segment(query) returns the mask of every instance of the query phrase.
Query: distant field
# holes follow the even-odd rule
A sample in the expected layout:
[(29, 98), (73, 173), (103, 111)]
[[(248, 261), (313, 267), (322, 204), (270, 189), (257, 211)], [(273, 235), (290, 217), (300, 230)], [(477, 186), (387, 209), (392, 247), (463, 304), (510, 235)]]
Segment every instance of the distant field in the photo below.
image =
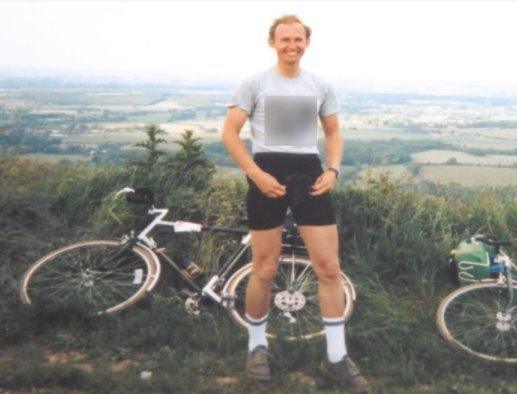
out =
[[(109, 123), (99, 123), (100, 128), (108, 130), (109, 131), (99, 132), (76, 134), (67, 134), (62, 137), (64, 143), (77, 144), (83, 144), (94, 147), (96, 144), (109, 142), (125, 144), (131, 144), (146, 139), (145, 135), (143, 131), (147, 123), (133, 122), (113, 122)], [(187, 129), (194, 130), (194, 137), (200, 138), (205, 142), (211, 142), (220, 139), (220, 128), (223, 121), (217, 120), (209, 120), (205, 121), (176, 123), (159, 123), (160, 127), (168, 133), (162, 136), (166, 141), (165, 147), (170, 150), (173, 141), (178, 140), (179, 136)]]
[(175, 109), (183, 109), (184, 107), (177, 102), (175, 101), (169, 100), (165, 100), (154, 104), (141, 107), (142, 110), (149, 111), (167, 111)]
[[(145, 141), (145, 136), (143, 132), (106, 132), (104, 133), (95, 133), (81, 134), (68, 136), (63, 138), (63, 142), (70, 144), (76, 144), (83, 145), (87, 147), (96, 148), (99, 144), (106, 143), (112, 143), (124, 145), (123, 149), (131, 148), (137, 142)], [(177, 145), (173, 142), (179, 139), (179, 134), (168, 134), (160, 137), (167, 141), (159, 146), (161, 150), (168, 151), (177, 150)]]
[(451, 143), (460, 146), (458, 147), (474, 148), (489, 149), (508, 150), (517, 149), (517, 129), (483, 128), (463, 128), (459, 129), (454, 127), (450, 128), (448, 127), (433, 135), (441, 139), (445, 142)]
[[(489, 101), (463, 100), (459, 98), (444, 99), (415, 96), (402, 97), (346, 94), (340, 119), (345, 143), (345, 156), (359, 144), (363, 149), (356, 149), (358, 159), (349, 160), (350, 168), (342, 167), (344, 180), (364, 180), (368, 173), (375, 177), (384, 173), (404, 182), (417, 182), (424, 179), (445, 183), (455, 182), (467, 186), (516, 184), (517, 155), (497, 155), (475, 156), (465, 152), (473, 148), (498, 150), (501, 154), (508, 150), (517, 149), (517, 101), (504, 101), (503, 105)], [(33, 132), (48, 131), (61, 140), (61, 149), (71, 144), (83, 146), (88, 151), (106, 143), (115, 143), (125, 150), (134, 149), (134, 144), (146, 140), (143, 127), (152, 122), (167, 131), (162, 137), (167, 141), (158, 148), (170, 153), (179, 147), (174, 143), (186, 129), (194, 130), (194, 136), (206, 144), (219, 141), (225, 116), (204, 118), (204, 114), (221, 114), (232, 93), (228, 90), (204, 90), (179, 87), (145, 87), (140, 85), (131, 87), (92, 86), (86, 87), (49, 85), (44, 88), (31, 87), (0, 90), (0, 114), (4, 120), (21, 116), (20, 125)], [(88, 160), (87, 156), (30, 154), (26, 156), (38, 160), (57, 162), (62, 160), (83, 161)], [(369, 167), (360, 167), (362, 163), (404, 163), (412, 151), (412, 164)], [(240, 173), (237, 168), (218, 167), (218, 176)], [(198, 115), (196, 119), (180, 120), (182, 108)], [(36, 142), (20, 151), (27, 152), (42, 151)], [(225, 162), (221, 150), (214, 149), (213, 156), (220, 163)], [(248, 122), (242, 129), (241, 136), (247, 138), (251, 134)], [(446, 165), (451, 158), (457, 159), (458, 166)], [(415, 177), (407, 166), (416, 173), (418, 168), (422, 166), (421, 172)], [(417, 152), (432, 147), (442, 149)], [(439, 141), (446, 145), (431, 144)], [(409, 150), (402, 149), (407, 145)]]
[(113, 131), (121, 130), (128, 131), (136, 131), (144, 128), (146, 123), (140, 122), (106, 122), (104, 123), (97, 123), (94, 125), (98, 125), (99, 129), (103, 129)]
[(490, 186), (500, 186), (517, 185), (517, 168), (508, 168), (490, 167), (454, 165), (427, 165), (423, 166), (417, 179), (426, 179), (435, 182), (445, 184), (456, 183), (467, 187)]
[(33, 154), (29, 154), (21, 155), (20, 157), (42, 162), (57, 163), (64, 160), (74, 161), (87, 162), (90, 160), (88, 156), (84, 155), (71, 155), (63, 154), (65, 155), (49, 154), (45, 154), (35, 153)]
[(447, 184), (455, 183), (468, 187), (491, 186), (500, 186), (517, 185), (517, 168), (486, 167), (480, 166), (458, 165), (423, 165), (418, 175), (414, 177), (405, 165), (393, 165), (391, 166), (372, 166), (362, 170), (360, 174), (361, 179), (360, 183), (365, 179), (368, 174), (374, 177), (378, 177), (382, 174), (387, 174), (393, 179), (415, 183), (422, 180), (427, 180), (438, 183)]
[(74, 109), (65, 109), (61, 107), (53, 109), (42, 109), (34, 110), (30, 113), (35, 114), (43, 115), (52, 114), (57, 114), (72, 115), (76, 115), (78, 111)]
[(432, 139), (426, 134), (406, 132), (399, 129), (381, 126), (372, 126), (358, 125), (357, 127), (351, 128), (345, 123), (341, 123), (345, 142), (347, 139), (360, 140), (382, 140), (397, 139), (404, 140), (427, 139)]
[(126, 144), (134, 143), (145, 139), (145, 136), (143, 132), (102, 132), (98, 133), (70, 134), (63, 137), (63, 141), (64, 143), (84, 145), (94, 147), (99, 144), (108, 142)]
[(406, 166), (402, 165), (390, 165), (388, 166), (369, 166), (360, 172), (360, 177), (365, 180), (368, 175), (374, 177), (378, 177), (381, 175), (386, 174), (392, 179), (396, 180), (409, 179), (413, 177), (411, 173)]
[(517, 141), (512, 141), (497, 139), (482, 139), (474, 140), (470, 138), (460, 139), (451, 140), (445, 140), (455, 145), (459, 148), (465, 148), (469, 149), (474, 148), (483, 149), (506, 150), (511, 151), (509, 150), (517, 149)]
[(451, 159), (456, 159), (458, 163), (463, 164), (490, 166), (511, 166), (517, 163), (517, 156), (505, 155), (496, 155), (476, 156), (459, 151), (443, 150), (429, 150), (421, 152), (415, 153), (411, 155), (412, 160), (417, 163), (426, 164), (444, 164)]
[(169, 133), (176, 134), (182, 133), (185, 129), (189, 129), (194, 130), (198, 137), (203, 137), (207, 134), (212, 134), (210, 133), (206, 133), (207, 129), (214, 128), (218, 130), (221, 126), (220, 124), (212, 121), (203, 122), (197, 121), (187, 121), (180, 123), (176, 122), (164, 123), (160, 123), (160, 127)]
[(456, 131), (456, 135), (472, 135), (479, 136), (487, 138), (492, 138), (512, 140), (517, 144), (517, 129), (512, 129), (490, 128), (484, 129), (478, 128), (467, 128), (465, 129), (461, 129)]

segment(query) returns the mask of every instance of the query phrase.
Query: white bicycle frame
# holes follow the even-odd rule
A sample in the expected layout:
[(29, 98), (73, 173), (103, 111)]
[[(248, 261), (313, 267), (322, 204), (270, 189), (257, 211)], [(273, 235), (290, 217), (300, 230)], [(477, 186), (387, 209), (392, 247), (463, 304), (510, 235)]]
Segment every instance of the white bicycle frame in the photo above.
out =
[[(168, 221), (163, 219), (169, 214), (169, 209), (165, 208), (156, 208), (152, 207), (147, 213), (156, 217), (136, 236), (138, 240), (138, 245), (142, 246), (153, 258), (157, 267), (157, 271), (154, 279), (147, 289), (147, 293), (153, 290), (160, 276), (161, 270), (161, 265), (160, 260), (154, 251), (157, 249), (157, 244), (152, 237), (147, 236), (155, 227), (160, 226), (172, 227), (175, 233), (188, 232), (201, 232), (203, 228), (203, 224), (185, 221)], [(210, 298), (220, 304), (223, 304), (223, 299), (214, 289), (220, 278), (218, 275), (213, 275), (202, 289), (201, 294)], [(241, 243), (249, 248), (252, 234), (249, 233), (242, 238)], [(135, 193), (134, 189), (127, 187), (116, 193), (117, 198), (120, 194)], [(242, 253), (235, 257), (240, 258)], [(248, 248), (244, 248), (243, 252), (247, 250)]]

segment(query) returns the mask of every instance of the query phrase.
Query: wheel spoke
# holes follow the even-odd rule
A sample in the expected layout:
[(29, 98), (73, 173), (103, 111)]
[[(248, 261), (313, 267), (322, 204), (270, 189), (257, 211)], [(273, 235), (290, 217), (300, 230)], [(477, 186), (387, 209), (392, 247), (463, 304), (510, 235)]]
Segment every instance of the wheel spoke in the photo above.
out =
[(57, 305), (61, 306), (79, 304), (89, 305), (99, 312), (114, 308), (131, 298), (136, 294), (142, 294), (149, 280), (149, 270), (152, 264), (147, 257), (132, 249), (122, 250), (118, 243), (109, 241), (79, 243), (54, 253), (37, 265), (35, 269), (27, 271), (28, 279), (24, 281), (26, 294), (36, 302), (45, 305)]
[(286, 288), (288, 287), (290, 282), (289, 283), (288, 273), (284, 272), (284, 269), (283, 264), (280, 264), (277, 271), (277, 277), (280, 277), (278, 278), (283, 279), (283, 282), (285, 285), (284, 289), (288, 289)]
[(301, 288), (304, 282), (305, 284), (305, 276), (307, 276), (307, 277), (312, 273), (311, 270), (311, 265), (309, 264), (307, 264), (300, 274), (296, 279), (295, 282), (300, 284), (300, 286)]
[[(517, 362), (517, 332), (514, 321), (500, 321), (498, 315), (506, 304), (508, 295), (507, 288), (501, 285), (484, 283), (466, 288), (461, 288), (444, 300), (439, 310), (443, 309), (443, 325), (452, 336), (455, 342), (464, 346), (475, 355), (503, 359), (509, 362)], [(505, 322), (509, 327), (504, 327)], [(442, 321), (439, 316), (439, 323)], [(517, 286), (513, 286), (517, 291)]]
[[(280, 259), (277, 275), (271, 286), (272, 293), (268, 326), (268, 333), (275, 336), (280, 335), (289, 340), (300, 338), (306, 338), (322, 334), (323, 328), (318, 299), (318, 280), (309, 261), (305, 259), (293, 259), (289, 256)], [(244, 324), (245, 298), (245, 292), (251, 269), (251, 265), (246, 272), (231, 282), (229, 291), (235, 295), (235, 308), (232, 313), (240, 324)], [(275, 296), (284, 292), (281, 297), (289, 302), (285, 305), (275, 305)], [(345, 297), (346, 310), (351, 310), (352, 297)], [(304, 297), (305, 304), (298, 309), (296, 297)], [(354, 287), (348, 279), (346, 286), (350, 289)], [(345, 281), (343, 281), (343, 291), (345, 291)]]

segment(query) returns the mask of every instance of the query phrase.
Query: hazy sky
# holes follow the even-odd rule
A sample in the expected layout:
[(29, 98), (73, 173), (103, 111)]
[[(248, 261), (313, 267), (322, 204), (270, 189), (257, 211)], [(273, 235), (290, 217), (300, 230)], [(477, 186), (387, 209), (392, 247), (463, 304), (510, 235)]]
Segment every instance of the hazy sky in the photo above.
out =
[(285, 13), (297, 13), (313, 30), (313, 37), (302, 63), (303, 67), (319, 73), (331, 81), (350, 83), (434, 86), (468, 84), (517, 88), (517, 54), (515, 41), (517, 37), (517, 2), (475, 1), (385, 1), (340, 2), (284, 1), (239, 2), (233, 1), (150, 2), (130, 1), (122, 2), (90, 1), (84, 2), (0, 1), (0, 69), (41, 69), (66, 72), (75, 71), (85, 76), (103, 74), (144, 78), (163, 78), (239, 80), (254, 72), (272, 66), (276, 54), (267, 46), (267, 32), (272, 19)]

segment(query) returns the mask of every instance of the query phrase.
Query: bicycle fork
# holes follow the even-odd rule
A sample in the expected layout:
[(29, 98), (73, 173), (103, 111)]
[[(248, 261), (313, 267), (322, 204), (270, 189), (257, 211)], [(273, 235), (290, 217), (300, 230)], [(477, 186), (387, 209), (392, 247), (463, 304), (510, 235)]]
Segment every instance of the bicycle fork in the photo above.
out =
[(496, 327), (499, 331), (505, 332), (511, 330), (512, 313), (515, 308), (513, 305), (514, 303), (514, 295), (513, 282), (511, 272), (512, 268), (511, 265), (511, 261), (509, 257), (505, 255), (501, 255), (498, 262), (503, 268), (504, 276), (502, 276), (501, 279), (504, 277), (505, 279), (508, 290), (508, 298), (506, 303), (502, 310), (498, 311), (496, 317), (497, 318)]

